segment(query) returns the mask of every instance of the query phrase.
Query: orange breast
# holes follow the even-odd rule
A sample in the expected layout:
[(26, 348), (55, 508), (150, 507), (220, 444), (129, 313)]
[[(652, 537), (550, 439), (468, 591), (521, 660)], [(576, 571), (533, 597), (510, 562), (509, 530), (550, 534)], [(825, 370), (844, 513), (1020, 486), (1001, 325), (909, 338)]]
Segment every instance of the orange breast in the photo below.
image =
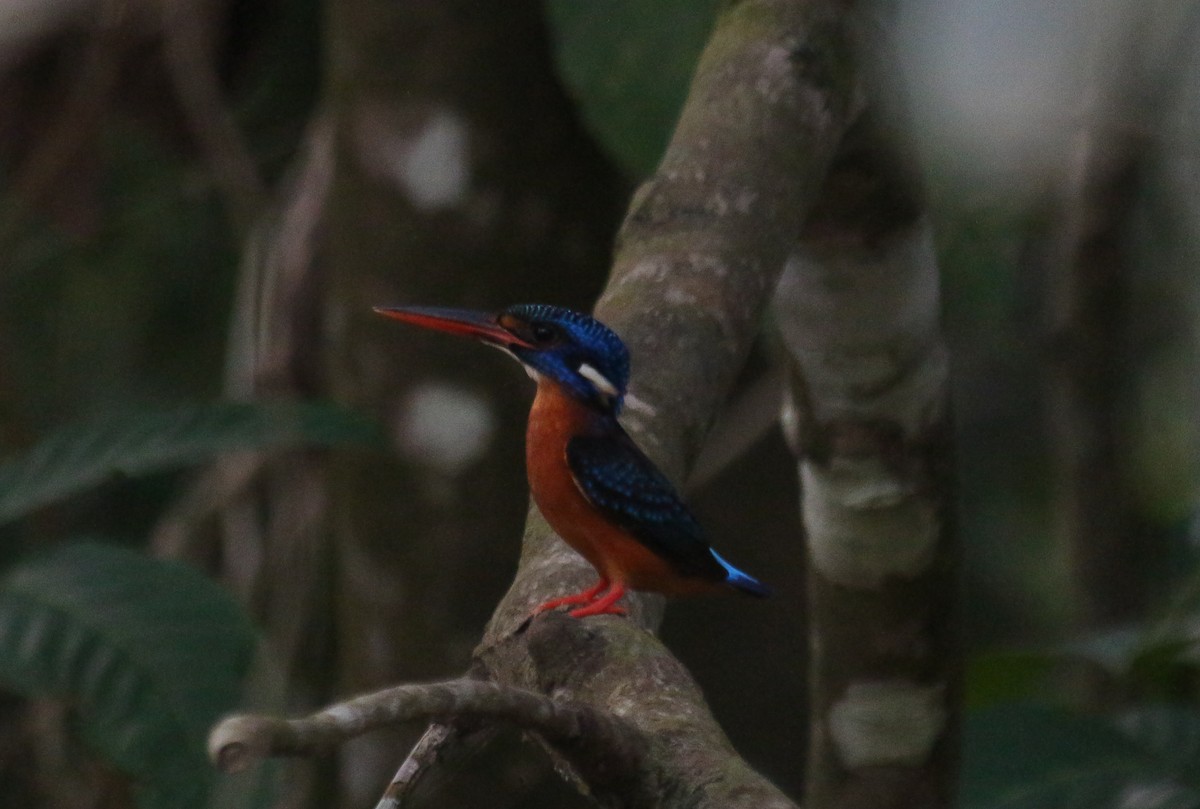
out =
[(679, 595), (712, 589), (713, 583), (680, 576), (667, 561), (653, 552), (623, 529), (612, 523), (584, 497), (575, 484), (566, 457), (566, 442), (578, 435), (594, 435), (600, 431), (601, 420), (574, 398), (558, 389), (557, 385), (542, 381), (539, 386), (530, 416), (526, 445), (527, 472), (533, 499), (551, 527), (573, 548), (595, 567), (600, 575), (614, 582), (620, 582), (633, 589)]

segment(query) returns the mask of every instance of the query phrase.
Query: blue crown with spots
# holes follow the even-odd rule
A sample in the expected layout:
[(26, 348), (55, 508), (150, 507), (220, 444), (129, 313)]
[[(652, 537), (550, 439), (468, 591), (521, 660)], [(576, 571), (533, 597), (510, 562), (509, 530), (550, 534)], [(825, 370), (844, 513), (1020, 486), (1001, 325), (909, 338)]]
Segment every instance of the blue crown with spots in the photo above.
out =
[(508, 316), (523, 324), (520, 335), (534, 344), (535, 348), (513, 348), (514, 352), (524, 364), (564, 385), (577, 395), (619, 411), (629, 381), (630, 361), (628, 349), (616, 333), (599, 321), (585, 314), (562, 307), (543, 304), (519, 304), (508, 308), (500, 314), (501, 323)]

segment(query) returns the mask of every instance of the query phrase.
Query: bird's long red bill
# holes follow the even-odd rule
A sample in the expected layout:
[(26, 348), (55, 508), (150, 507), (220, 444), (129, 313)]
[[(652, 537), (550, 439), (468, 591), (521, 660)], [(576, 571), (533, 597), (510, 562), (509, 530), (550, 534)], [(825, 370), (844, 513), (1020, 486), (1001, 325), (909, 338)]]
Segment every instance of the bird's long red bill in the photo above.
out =
[(494, 314), (471, 310), (436, 307), (388, 307), (376, 306), (373, 311), (386, 317), (433, 330), (470, 337), (501, 346), (532, 346), (500, 325)]

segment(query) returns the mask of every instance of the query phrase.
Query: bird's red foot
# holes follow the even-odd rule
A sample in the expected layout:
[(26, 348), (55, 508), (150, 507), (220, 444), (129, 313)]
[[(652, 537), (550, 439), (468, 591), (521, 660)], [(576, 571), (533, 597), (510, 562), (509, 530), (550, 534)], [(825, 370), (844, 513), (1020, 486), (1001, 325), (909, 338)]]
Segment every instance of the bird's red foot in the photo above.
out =
[(610, 586), (608, 579), (601, 578), (594, 586), (580, 593), (553, 599), (542, 604), (533, 610), (532, 615), (536, 615), (562, 606), (579, 604), (584, 605), (569, 612), (569, 616), (579, 618), (601, 614), (623, 615), (627, 612), (623, 607), (617, 606), (616, 602), (625, 594), (625, 587), (619, 583)]
[(612, 586), (605, 595), (580, 608), (573, 610), (569, 613), (571, 617), (580, 618), (602, 614), (625, 615), (627, 610), (615, 604), (625, 593), (625, 587), (619, 582)]
[(580, 593), (550, 600), (540, 605), (533, 610), (532, 614), (535, 615), (567, 605), (584, 604), (589, 604), (595, 600), (599, 594), (609, 586), (609, 580), (601, 578), (594, 586)]

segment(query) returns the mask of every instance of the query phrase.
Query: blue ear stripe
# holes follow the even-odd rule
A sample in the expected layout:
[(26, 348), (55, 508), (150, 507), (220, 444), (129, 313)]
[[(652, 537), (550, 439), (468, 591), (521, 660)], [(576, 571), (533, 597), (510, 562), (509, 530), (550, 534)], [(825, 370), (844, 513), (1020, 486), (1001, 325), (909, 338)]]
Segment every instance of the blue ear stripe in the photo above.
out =
[(716, 551), (712, 550), (712, 556), (726, 571), (726, 583), (738, 590), (757, 597), (769, 597), (774, 593), (770, 588), (751, 576), (737, 569), (720, 556)]

